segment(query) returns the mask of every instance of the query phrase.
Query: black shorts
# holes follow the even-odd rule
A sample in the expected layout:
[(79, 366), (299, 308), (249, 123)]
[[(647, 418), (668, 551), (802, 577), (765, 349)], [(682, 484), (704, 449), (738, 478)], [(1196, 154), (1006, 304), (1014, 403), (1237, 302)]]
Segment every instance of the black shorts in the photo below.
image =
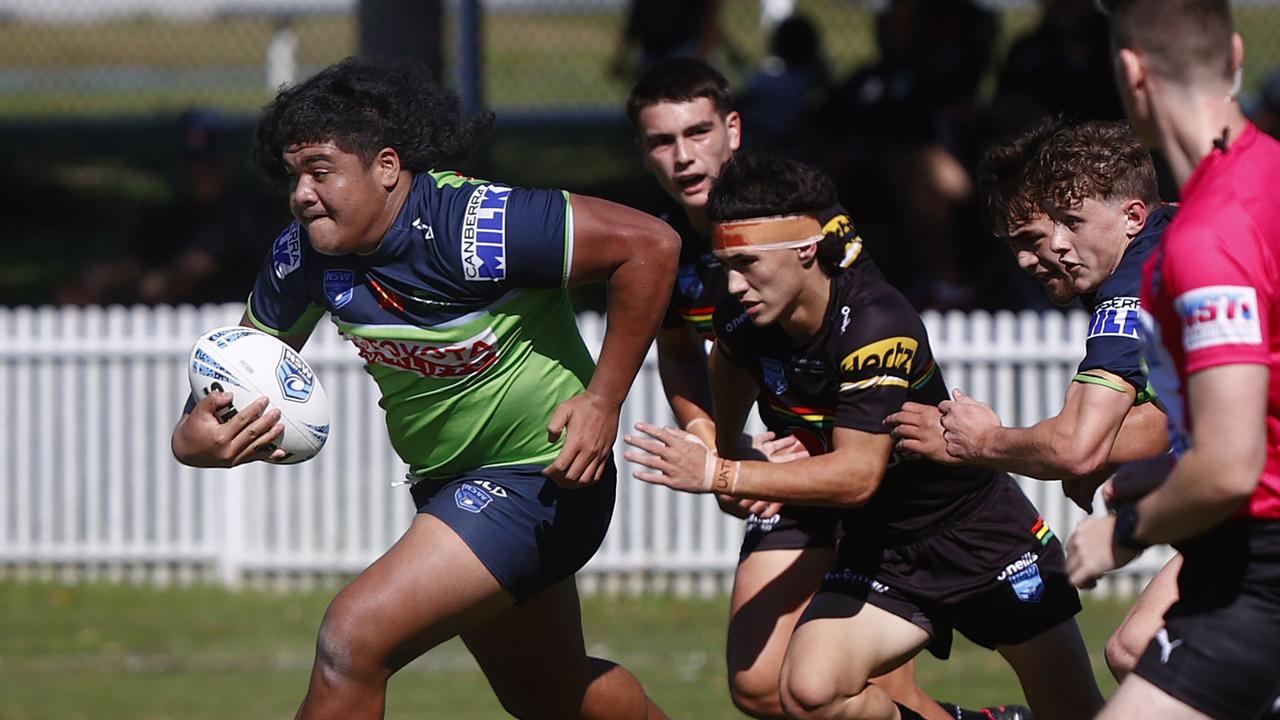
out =
[(982, 488), (948, 526), (935, 528), (900, 545), (849, 535), (842, 541), (836, 565), (823, 581), (822, 591), (851, 595), (909, 621), (930, 633), (929, 651), (942, 660), (950, 655), (953, 628), (975, 643), (988, 648), (1025, 642), (1059, 625), (1081, 611), (1080, 597), (1067, 578), (1063, 548), (1043, 519), (1013, 480), (1000, 474), (989, 486)]
[(599, 549), (612, 518), (616, 486), (616, 469), (611, 459), (601, 481), (581, 489), (564, 489), (541, 475), (543, 465), (517, 465), (479, 469), (457, 477), (441, 480), (423, 479), (410, 488), (418, 512), (434, 515), (455, 531), (517, 602), (521, 604), (548, 587), (575, 574)]
[(1174, 698), (1211, 717), (1227, 719), (1269, 717), (1280, 697), (1280, 521), (1230, 521), (1179, 547), (1184, 559), (1178, 578), (1179, 599), (1165, 615), (1165, 626), (1154, 638), (1139, 661), (1134, 673)]
[(840, 536), (841, 519), (845, 511), (841, 508), (788, 505), (781, 508), (780, 512), (768, 518), (761, 518), (753, 514), (746, 519), (746, 531), (740, 550), (739, 562), (751, 553), (772, 550), (790, 550), (810, 548), (834, 548)]

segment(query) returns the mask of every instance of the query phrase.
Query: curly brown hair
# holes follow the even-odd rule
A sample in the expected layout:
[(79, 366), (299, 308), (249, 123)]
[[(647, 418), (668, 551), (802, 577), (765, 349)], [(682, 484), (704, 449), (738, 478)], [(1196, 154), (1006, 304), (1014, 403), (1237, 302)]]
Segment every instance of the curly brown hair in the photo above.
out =
[(1061, 127), (1042, 143), (1027, 175), (1029, 190), (1042, 205), (1049, 204), (1060, 207), (1076, 207), (1086, 199), (1092, 198), (1106, 201), (1138, 199), (1152, 206), (1159, 203), (1157, 177), (1150, 154), (1127, 123), (1092, 121)]
[(1044, 142), (1066, 125), (1060, 118), (1054, 117), (1042, 121), (1021, 135), (989, 147), (980, 161), (977, 172), (978, 192), (984, 214), (994, 233), (1001, 237), (1008, 237), (1012, 229), (1024, 224), (1042, 212), (1039, 199), (1028, 182), (1028, 175)]

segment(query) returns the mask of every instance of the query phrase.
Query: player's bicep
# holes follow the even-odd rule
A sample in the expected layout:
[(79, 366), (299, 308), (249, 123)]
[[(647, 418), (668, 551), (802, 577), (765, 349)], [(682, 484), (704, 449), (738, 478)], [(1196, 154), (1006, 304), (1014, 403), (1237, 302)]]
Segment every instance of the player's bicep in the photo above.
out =
[(568, 284), (572, 286), (606, 280), (624, 263), (633, 258), (663, 265), (663, 274), (668, 275), (666, 265), (670, 265), (670, 276), (673, 281), (675, 260), (679, 247), (679, 237), (666, 223), (650, 215), (626, 206), (596, 197), (572, 194), (570, 198), (572, 217), (572, 237), (571, 258)]
[(1268, 392), (1270, 376), (1269, 366), (1261, 364), (1230, 364), (1214, 366), (1191, 374), (1188, 380), (1188, 405), (1192, 431), (1192, 446), (1198, 454), (1211, 454), (1224, 473), (1257, 479), (1266, 461)]
[[(308, 340), (315, 327), (309, 327), (303, 331), (286, 334), (275, 335), (278, 339), (296, 351), (300, 351)], [(239, 324), (244, 327), (259, 329), (259, 325), (255, 324), (251, 319), (249, 311), (247, 309), (240, 320)]]

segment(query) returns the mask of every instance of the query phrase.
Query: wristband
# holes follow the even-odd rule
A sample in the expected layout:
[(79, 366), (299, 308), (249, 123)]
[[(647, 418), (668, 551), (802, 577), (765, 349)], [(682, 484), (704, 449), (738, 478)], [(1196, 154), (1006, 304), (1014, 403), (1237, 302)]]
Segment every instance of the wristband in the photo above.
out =
[(741, 462), (717, 457), (713, 475), (711, 479), (711, 486), (710, 490), (719, 494), (730, 495), (734, 494), (740, 472)]
[(1150, 545), (1135, 536), (1139, 518), (1136, 502), (1120, 505), (1115, 512), (1114, 540), (1117, 545), (1133, 550), (1140, 551), (1147, 549)]

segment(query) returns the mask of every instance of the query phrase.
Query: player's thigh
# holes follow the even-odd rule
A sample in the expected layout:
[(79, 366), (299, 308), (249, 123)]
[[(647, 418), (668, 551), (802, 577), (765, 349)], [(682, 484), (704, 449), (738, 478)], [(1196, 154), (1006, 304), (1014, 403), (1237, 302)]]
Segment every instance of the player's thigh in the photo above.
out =
[(782, 669), (782, 686), (784, 692), (806, 704), (834, 697), (860, 694), (870, 678), (883, 675), (905, 664), (929, 644), (930, 636), (926, 630), (904, 618), (868, 603), (857, 596), (838, 592), (818, 592), (806, 609), (789, 643)]
[(1000, 645), (996, 648), (1014, 669), (1029, 703), (1042, 720), (1050, 720), (1054, 717), (1067, 718), (1090, 717), (1102, 706), (1103, 699), (1093, 674), (1090, 658), (1074, 618), (1068, 619), (1024, 642), (1011, 645)]
[(738, 672), (771, 672), (775, 684), (787, 643), (806, 605), (820, 586), (824, 575), (830, 569), (835, 557), (835, 547), (798, 548), (753, 552), (743, 558), (735, 571), (727, 644), (731, 677)]
[(347, 667), (363, 659), (373, 659), (393, 672), (430, 648), (495, 615), (513, 603), (512, 598), (455, 532), (434, 516), (419, 514), (396, 544), (345, 587), (330, 604), (321, 627), (319, 649), (328, 663)]
[(1151, 683), (1135, 675), (1131, 674), (1124, 680), (1098, 716), (1096, 720), (1129, 720), (1133, 718), (1159, 718), (1163, 720), (1212, 720), (1211, 716), (1205, 714), (1176, 699)]
[(588, 664), (582, 631), (580, 605), (574, 578), (570, 577), (552, 586), (525, 603), (511, 607), (494, 617), (462, 633), (462, 638), (477, 661), (493, 689), (508, 711), (520, 715), (552, 716), (560, 711), (566, 718), (580, 706), (589, 679)]
[(1150, 581), (1113, 635), (1114, 639), (1135, 655), (1140, 655), (1155, 634), (1164, 624), (1164, 615), (1178, 598), (1177, 577), (1182, 564), (1180, 555), (1175, 555)]

